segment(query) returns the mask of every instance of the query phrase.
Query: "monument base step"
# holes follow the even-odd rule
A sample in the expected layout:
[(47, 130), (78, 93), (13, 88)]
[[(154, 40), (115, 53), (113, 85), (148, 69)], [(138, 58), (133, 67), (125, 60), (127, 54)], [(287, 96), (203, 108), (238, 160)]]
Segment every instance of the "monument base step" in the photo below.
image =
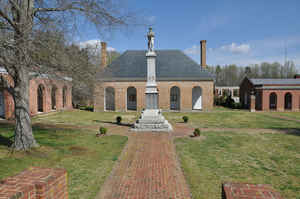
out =
[(161, 113), (161, 110), (157, 109), (149, 109), (151, 110), (146, 110), (142, 112), (140, 119), (134, 124), (133, 131), (154, 131), (158, 132), (160, 131), (164, 131), (168, 132), (173, 130), (171, 125), (169, 123), (164, 117)]

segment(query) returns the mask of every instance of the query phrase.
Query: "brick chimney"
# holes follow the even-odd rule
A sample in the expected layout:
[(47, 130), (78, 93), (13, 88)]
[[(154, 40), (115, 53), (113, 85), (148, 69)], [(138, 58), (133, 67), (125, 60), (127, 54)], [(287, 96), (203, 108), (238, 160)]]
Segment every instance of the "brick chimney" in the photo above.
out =
[(107, 46), (106, 42), (101, 42), (101, 66), (100, 64), (101, 68), (105, 68), (107, 65)]
[(206, 40), (201, 40), (200, 42), (201, 52), (201, 56), (200, 54), (201, 58), (201, 68), (205, 68), (206, 66)]

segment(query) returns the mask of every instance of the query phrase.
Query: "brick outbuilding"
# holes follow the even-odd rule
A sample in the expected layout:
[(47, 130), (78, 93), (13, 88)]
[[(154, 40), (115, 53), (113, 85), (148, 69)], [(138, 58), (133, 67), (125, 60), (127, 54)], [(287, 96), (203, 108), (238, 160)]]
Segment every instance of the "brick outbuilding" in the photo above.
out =
[[(29, 84), (29, 108), (31, 116), (41, 113), (47, 113), (52, 111), (61, 110), (72, 109), (72, 85), (70, 79), (66, 78), (60, 78), (62, 79), (54, 78), (50, 78), (45, 75), (41, 75), (37, 76), (32, 74)], [(6, 90), (0, 88), (0, 117), (7, 119), (14, 118), (14, 102), (13, 98), (10, 93)], [(7, 79), (13, 85), (11, 78), (4, 69), (0, 69), (0, 75)]]
[[(213, 108), (214, 76), (205, 69), (205, 46), (206, 42), (201, 42), (202, 48), (202, 67), (179, 50), (156, 50), (156, 80), (159, 93), (159, 108), (165, 110), (183, 111), (202, 110), (210, 110)], [(139, 111), (145, 108), (145, 96), (147, 69), (146, 50), (128, 50), (108, 66), (105, 65), (105, 51), (106, 44), (102, 44), (102, 68), (97, 75), (97, 82), (94, 89), (94, 111)]]
[[(243, 81), (241, 82), (240, 87), (240, 101), (244, 108), (250, 108), (253, 110), (270, 111), (299, 111), (300, 105), (300, 80), (296, 75), (294, 79), (252, 79), (245, 77)], [(254, 107), (250, 107), (251, 101)]]

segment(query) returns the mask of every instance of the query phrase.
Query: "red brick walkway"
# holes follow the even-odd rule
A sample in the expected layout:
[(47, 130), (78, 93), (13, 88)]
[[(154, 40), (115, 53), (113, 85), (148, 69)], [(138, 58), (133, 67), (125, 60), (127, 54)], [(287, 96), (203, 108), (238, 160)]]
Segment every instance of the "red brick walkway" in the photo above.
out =
[(172, 140), (171, 135), (167, 133), (133, 133), (129, 137), (128, 145), (121, 156), (119, 164), (114, 169), (110, 178), (106, 181), (96, 199), (125, 199), (129, 198), (136, 199), (187, 199), (191, 198), (189, 190), (178, 162), (176, 158), (175, 149)]

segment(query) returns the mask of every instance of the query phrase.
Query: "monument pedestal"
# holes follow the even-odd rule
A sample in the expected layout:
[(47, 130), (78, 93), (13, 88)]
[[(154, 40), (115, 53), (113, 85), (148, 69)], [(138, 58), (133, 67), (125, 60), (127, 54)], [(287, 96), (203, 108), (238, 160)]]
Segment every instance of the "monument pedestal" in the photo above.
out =
[(139, 120), (134, 124), (134, 126), (133, 130), (136, 131), (164, 131), (168, 132), (173, 130), (171, 125), (169, 123), (164, 117), (161, 113), (161, 110), (157, 109), (145, 109), (147, 110), (143, 111), (141, 115)]

